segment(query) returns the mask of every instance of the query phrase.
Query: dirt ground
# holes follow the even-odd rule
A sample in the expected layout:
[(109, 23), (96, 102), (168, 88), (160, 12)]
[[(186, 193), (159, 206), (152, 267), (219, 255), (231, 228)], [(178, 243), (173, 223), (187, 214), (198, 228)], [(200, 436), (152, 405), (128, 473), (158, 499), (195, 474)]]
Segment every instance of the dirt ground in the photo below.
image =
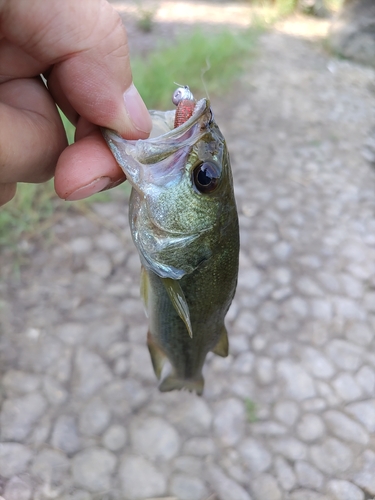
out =
[[(228, 315), (230, 354), (225, 360), (209, 355), (205, 369), (205, 391), (202, 398), (183, 392), (159, 394), (145, 343), (147, 325), (139, 295), (139, 259), (131, 240), (123, 191), (115, 190), (109, 202), (94, 204), (91, 211), (57, 218), (48, 241), (20, 241), (24, 262), (16, 273), (13, 255), (11, 249), (0, 255), (0, 495), (6, 500), (144, 500), (149, 499), (192, 500), (366, 500), (375, 496), (375, 195), (375, 170), (363, 156), (365, 143), (375, 124), (375, 70), (333, 57), (323, 47), (330, 21), (297, 16), (282, 20), (261, 37), (255, 60), (244, 62), (245, 72), (226, 95), (212, 100), (212, 108), (230, 149), (241, 232), (240, 274), (237, 294)], [(210, 18), (209, 30), (228, 22), (235, 30), (251, 20), (250, 6), (233, 3), (160, 2), (154, 31), (146, 35), (138, 33), (133, 15), (137, 8), (115, 1), (128, 27), (131, 54), (147, 52), (162, 37), (173, 41), (174, 34)]]

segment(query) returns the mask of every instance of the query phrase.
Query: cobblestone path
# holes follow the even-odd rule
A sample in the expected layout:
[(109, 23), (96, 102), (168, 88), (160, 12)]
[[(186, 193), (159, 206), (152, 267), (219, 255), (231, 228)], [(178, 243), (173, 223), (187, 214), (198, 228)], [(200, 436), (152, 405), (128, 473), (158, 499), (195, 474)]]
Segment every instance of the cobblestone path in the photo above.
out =
[(65, 218), (54, 225), (52, 242), (42, 247), (24, 245), (29, 259), (17, 279), (9, 255), (1, 257), (0, 418), (0, 493), (5, 500), (131, 500), (167, 497), (175, 500), (363, 500), (375, 496), (375, 173), (360, 153), (374, 120), (374, 71), (329, 57), (317, 43), (291, 32), (293, 24), (286, 22), (262, 37), (257, 57), (228, 100), (214, 104), (215, 114), (231, 149), (241, 227), (241, 264), (238, 292), (228, 318), (231, 354), (226, 360), (210, 355), (205, 368), (205, 392), (202, 398), (183, 392), (159, 394), (145, 344), (147, 324), (139, 297), (139, 261), (130, 239), (126, 204), (119, 189), (110, 203), (95, 204), (93, 214)]

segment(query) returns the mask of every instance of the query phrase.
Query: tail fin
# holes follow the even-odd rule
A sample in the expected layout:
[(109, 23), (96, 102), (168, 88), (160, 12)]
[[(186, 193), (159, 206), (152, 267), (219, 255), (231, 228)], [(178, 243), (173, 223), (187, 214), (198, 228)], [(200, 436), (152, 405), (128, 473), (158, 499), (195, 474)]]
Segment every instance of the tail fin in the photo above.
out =
[(174, 374), (172, 373), (162, 380), (159, 385), (159, 390), (162, 392), (169, 392), (167, 391), (186, 389), (190, 392), (196, 392), (197, 395), (201, 396), (203, 392), (204, 384), (204, 380), (202, 375), (194, 379), (185, 379), (179, 378)]

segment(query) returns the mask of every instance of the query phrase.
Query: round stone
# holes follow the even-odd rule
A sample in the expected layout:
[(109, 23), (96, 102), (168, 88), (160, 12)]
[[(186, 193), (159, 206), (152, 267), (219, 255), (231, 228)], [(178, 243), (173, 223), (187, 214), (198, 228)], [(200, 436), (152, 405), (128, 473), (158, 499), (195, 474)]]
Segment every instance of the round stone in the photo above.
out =
[(172, 494), (176, 496), (180, 500), (194, 500), (206, 498), (207, 490), (202, 480), (196, 477), (191, 476), (183, 474), (176, 474), (172, 476), (170, 489)]
[(326, 350), (327, 354), (332, 361), (340, 368), (344, 370), (353, 371), (358, 369), (362, 362), (363, 357), (363, 353), (361, 348), (353, 343), (338, 339), (333, 339), (327, 346)]
[(132, 345), (129, 354), (129, 366), (130, 376), (137, 379), (146, 381), (155, 383), (155, 376), (150, 359), (150, 355), (146, 346), (147, 345)]
[(14, 475), (7, 483), (3, 492), (4, 499), (9, 500), (30, 500), (32, 495), (32, 485), (28, 482), (26, 478), (20, 478)]
[(274, 269), (273, 276), (276, 282), (280, 285), (284, 285), (284, 286), (289, 284), (291, 279), (291, 271), (287, 268), (281, 267)]
[(75, 323), (70, 322), (62, 324), (56, 327), (55, 333), (65, 344), (70, 345), (75, 345), (79, 344), (83, 340), (85, 332), (85, 325), (79, 323)]
[(280, 456), (277, 456), (274, 461), (274, 465), (277, 479), (279, 483), (283, 490), (288, 491), (292, 490), (296, 484), (296, 478), (295, 474), (293, 470), (286, 459)]
[(43, 382), (43, 391), (48, 401), (52, 405), (57, 406), (63, 404), (68, 398), (68, 391), (64, 388), (60, 382), (53, 378), (45, 375)]
[(176, 430), (165, 420), (158, 417), (151, 417), (143, 419), (137, 419), (132, 423), (131, 428), (130, 437), (133, 449), (138, 453), (152, 460), (161, 460), (165, 461), (170, 459), (177, 455), (180, 447), (180, 439)]
[(8, 440), (21, 441), (25, 439), (28, 436), (34, 425), (42, 416), (45, 412), (47, 407), (47, 403), (44, 397), (38, 393), (32, 393), (22, 397), (11, 399), (6, 399), (2, 406), (2, 410), (0, 414), (0, 419), (1, 439), (4, 441)]
[(69, 469), (70, 465), (69, 461), (65, 454), (59, 450), (51, 449), (45, 449), (40, 451), (33, 461), (31, 468), (31, 473), (45, 482), (49, 484), (59, 484), (63, 480)]
[(374, 337), (374, 333), (367, 323), (353, 323), (348, 326), (345, 332), (346, 337), (349, 341), (361, 346), (365, 346), (369, 345)]
[(107, 429), (103, 436), (102, 441), (103, 445), (108, 449), (112, 451), (117, 451), (121, 449), (125, 446), (127, 439), (127, 432), (125, 427), (120, 425), (113, 425)]
[(270, 466), (272, 462), (272, 457), (269, 451), (262, 445), (260, 441), (252, 438), (246, 438), (239, 446), (238, 450), (245, 463), (250, 470), (257, 473), (266, 471)]
[(2, 385), (4, 388), (7, 395), (13, 394), (18, 395), (33, 392), (40, 388), (41, 380), (39, 376), (32, 373), (20, 371), (21, 370), (10, 370), (5, 373), (2, 379)]
[(111, 232), (107, 231), (98, 235), (95, 239), (96, 246), (100, 249), (107, 252), (111, 253), (116, 251), (122, 248), (122, 244), (118, 237), (114, 234)]
[(77, 353), (75, 364), (76, 368), (76, 382), (73, 389), (77, 397), (88, 398), (93, 395), (104, 385), (112, 380), (112, 375), (110, 369), (99, 355), (85, 348), (81, 347)]
[(79, 422), (79, 428), (82, 433), (89, 436), (101, 434), (105, 430), (109, 424), (111, 418), (111, 414), (108, 408), (98, 396), (89, 402), (83, 409), (80, 413)]
[(4, 442), (0, 444), (0, 467), (1, 475), (5, 478), (9, 478), (14, 475), (19, 474), (25, 471), (31, 459), (33, 454), (31, 450), (25, 446), (18, 443)]
[(284, 424), (288, 426), (294, 426), (295, 422), (296, 422), (300, 412), (298, 405), (293, 401), (280, 401), (275, 404), (274, 411), (275, 418)]
[(359, 399), (362, 395), (362, 391), (360, 387), (352, 375), (348, 373), (340, 373), (334, 380), (332, 384), (336, 392), (340, 398), (347, 402), (351, 402)]
[(241, 310), (236, 319), (234, 323), (233, 328), (236, 332), (242, 332), (246, 334), (246, 335), (250, 337), (254, 335), (257, 329), (258, 325), (258, 321), (254, 314), (249, 311), (245, 310)]
[(246, 416), (244, 406), (238, 399), (230, 398), (222, 401), (217, 405), (213, 423), (214, 433), (224, 446), (232, 446), (238, 443), (240, 440), (244, 431), (245, 421)]
[(166, 489), (166, 482), (163, 476), (151, 462), (140, 456), (126, 455), (121, 462), (119, 472), (119, 477), (123, 493), (125, 498), (134, 499), (143, 499), (151, 497), (157, 497), (163, 495)]
[(310, 452), (311, 458), (316, 467), (324, 473), (332, 475), (342, 472), (344, 472), (349, 469), (353, 462), (353, 455), (349, 447), (334, 438), (329, 438), (321, 445), (316, 445), (311, 447)]
[(306, 301), (300, 297), (293, 297), (285, 301), (284, 306), (284, 311), (286, 316), (294, 318), (296, 316), (303, 318), (307, 317), (308, 311), (308, 306)]
[(65, 453), (70, 454), (74, 453), (80, 449), (81, 442), (79, 437), (75, 419), (73, 415), (60, 415), (56, 421), (53, 430), (51, 440), (52, 445), (56, 448), (62, 449)]
[(249, 375), (252, 371), (254, 363), (255, 357), (253, 353), (249, 351), (250, 352), (244, 352), (238, 355), (234, 361), (232, 367), (233, 371), (240, 374)]
[(300, 439), (307, 442), (316, 440), (324, 435), (325, 429), (324, 423), (320, 417), (314, 414), (304, 414), (297, 426), (297, 433)]
[(275, 373), (274, 363), (272, 359), (267, 357), (257, 357), (255, 364), (255, 373), (258, 381), (261, 385), (265, 385), (269, 384), (274, 381)]
[(327, 484), (327, 492), (332, 495), (335, 500), (364, 500), (365, 496), (364, 492), (359, 488), (352, 483), (348, 481), (342, 480), (330, 480)]
[(302, 357), (303, 363), (311, 375), (318, 378), (329, 379), (335, 374), (336, 370), (330, 361), (322, 354), (318, 350), (311, 347), (305, 347), (302, 352)]
[(219, 498), (222, 498), (226, 500), (252, 500), (250, 496), (243, 487), (236, 482), (231, 479), (217, 466), (213, 464), (209, 464), (207, 468), (207, 476), (210, 483), (212, 489), (218, 494)]
[[(186, 433), (191, 436), (205, 436), (210, 430), (213, 418), (212, 412), (209, 406), (205, 400), (201, 398), (198, 399), (195, 394), (186, 394), (183, 401), (169, 412), (169, 420), (181, 431)], [(223, 359), (221, 358), (215, 357), (215, 359)]]
[(360, 368), (355, 376), (355, 380), (362, 390), (370, 396), (372, 396), (375, 392), (375, 371), (366, 365)]
[(306, 445), (301, 442), (293, 437), (285, 437), (281, 438), (275, 439), (270, 443), (274, 451), (279, 454), (283, 456), (290, 461), (301, 460), (305, 459), (307, 455), (307, 449)]
[(282, 261), (283, 261), (287, 260), (291, 253), (292, 252), (292, 248), (290, 244), (285, 241), (279, 241), (281, 242), (276, 243), (273, 248), (273, 252), (276, 258)]
[(360, 422), (371, 434), (375, 433), (375, 399), (369, 399), (371, 400), (362, 401), (357, 403), (353, 403), (347, 406), (346, 410)]
[(268, 322), (274, 322), (278, 317), (280, 313), (278, 305), (271, 301), (265, 301), (261, 306), (258, 311), (258, 313), (261, 319)]
[(360, 424), (353, 420), (343, 413), (339, 411), (334, 410), (330, 410), (324, 413), (324, 418), (327, 425), (331, 432), (337, 437), (345, 441), (349, 441), (364, 445), (368, 443), (369, 439), (369, 435), (365, 430)]
[(362, 466), (360, 470), (354, 475), (353, 480), (358, 486), (362, 488), (371, 495), (375, 495), (375, 477), (374, 473), (375, 467), (375, 453), (371, 450), (364, 450), (362, 457)]
[(330, 500), (332, 499), (328, 499), (326, 495), (323, 495), (313, 490), (302, 488), (296, 490), (292, 492), (290, 496), (290, 500)]
[(181, 455), (174, 460), (173, 467), (178, 471), (185, 473), (190, 476), (199, 477), (203, 469), (203, 461), (195, 456)]
[(91, 251), (92, 247), (92, 242), (90, 238), (86, 237), (77, 237), (69, 242), (69, 246), (72, 252), (79, 255), (80, 254), (84, 254), (86, 255)]
[(322, 487), (324, 478), (323, 474), (310, 464), (304, 461), (297, 461), (294, 468), (299, 486), (320, 490)]
[(308, 375), (301, 365), (288, 360), (282, 360), (277, 363), (277, 374), (285, 381), (285, 391), (288, 396), (299, 401), (316, 396), (313, 380), (310, 375)]
[(282, 496), (279, 488), (277, 482), (274, 477), (269, 474), (261, 474), (252, 480), (251, 486), (252, 490), (255, 500), (281, 500)]
[(89, 254), (85, 260), (86, 265), (89, 271), (97, 275), (101, 278), (105, 279), (111, 274), (112, 270), (112, 264), (110, 260), (105, 253), (97, 253)]
[(117, 460), (115, 455), (107, 450), (97, 447), (88, 448), (75, 455), (72, 460), (72, 471), (74, 482), (77, 486), (82, 487), (91, 492), (97, 492), (105, 490), (110, 490), (112, 485), (112, 475), (116, 467)]
[(207, 438), (201, 437), (203, 438), (192, 438), (186, 441), (184, 445), (184, 452), (187, 454), (200, 457), (200, 456), (205, 457), (212, 456), (215, 454), (216, 450), (215, 442), (211, 438)]
[(307, 276), (304, 276), (297, 280), (296, 285), (298, 289), (301, 293), (306, 295), (309, 296), (323, 296), (323, 293), (321, 289), (311, 278)]

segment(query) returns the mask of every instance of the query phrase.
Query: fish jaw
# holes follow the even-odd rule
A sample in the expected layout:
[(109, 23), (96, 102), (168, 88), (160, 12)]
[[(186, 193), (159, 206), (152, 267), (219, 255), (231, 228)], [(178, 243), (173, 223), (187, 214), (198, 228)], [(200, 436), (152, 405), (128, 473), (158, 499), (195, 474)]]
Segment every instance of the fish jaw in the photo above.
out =
[[(174, 111), (161, 112), (155, 111), (150, 111), (153, 127), (151, 138), (143, 140), (127, 140), (123, 138), (113, 130), (102, 128), (102, 134), (117, 162), (126, 175), (133, 188), (144, 194), (153, 186), (165, 186), (172, 182), (178, 182), (183, 172), (187, 155), (193, 145), (199, 141), (205, 133), (205, 128), (212, 117), (209, 100), (203, 99), (196, 104), (194, 112), (191, 118), (177, 128), (173, 128)], [(165, 132), (154, 137), (153, 133)]]

